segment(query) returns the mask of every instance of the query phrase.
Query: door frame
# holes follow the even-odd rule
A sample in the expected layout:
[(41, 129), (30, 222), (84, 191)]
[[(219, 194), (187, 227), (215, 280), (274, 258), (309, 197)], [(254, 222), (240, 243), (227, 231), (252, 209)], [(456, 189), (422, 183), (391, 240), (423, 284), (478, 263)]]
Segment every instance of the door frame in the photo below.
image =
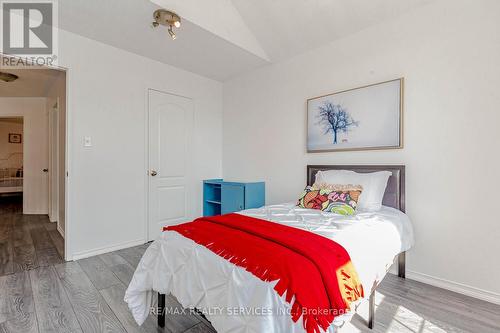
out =
[[(70, 213), (71, 209), (71, 184), (69, 180), (69, 172), (71, 165), (70, 155), (72, 151), (71, 148), (70, 139), (73, 133), (72, 129), (70, 125), (72, 122), (72, 114), (70, 111), (70, 99), (71, 92), (69, 88), (70, 86), (70, 68), (59, 66), (37, 66), (37, 68), (43, 68), (60, 71), (65, 73), (65, 123), (64, 125), (65, 129), (65, 133), (64, 137), (59, 136), (59, 143), (64, 142), (65, 146), (64, 148), (65, 152), (64, 161), (64, 170), (59, 170), (64, 176), (64, 219), (65, 223), (64, 238), (64, 261), (72, 261), (71, 238), (71, 217)], [(32, 61), (16, 56), (0, 52), (0, 57), (6, 57), (21, 60), (21, 63), (29, 63), (30, 65), (34, 65)], [(60, 111), (60, 105), (58, 102), (59, 109)], [(24, 127), (24, 119), (23, 121), (23, 129)]]
[[(48, 214), (50, 222), (57, 222), (59, 225), (59, 186), (60, 182), (59, 175), (59, 165), (60, 133), (59, 128), (60, 124), (59, 113), (59, 97), (55, 98), (48, 98), (48, 103), (56, 102), (51, 106), (48, 105), (48, 114), (49, 148), (49, 196), (48, 194), (49, 202), (49, 207)], [(55, 182), (55, 187), (53, 183), (53, 182)], [(54, 156), (55, 158), (55, 164), (54, 161)]]
[[(151, 186), (150, 179), (151, 181), (150, 170), (151, 170), (150, 161), (151, 152), (150, 150), (151, 146), (150, 141), (151, 140), (149, 127), (150, 123), (150, 94), (152, 91), (188, 99), (192, 101), (193, 120), (192, 118), (193, 134), (195, 131), (195, 107), (194, 98), (183, 95), (166, 91), (164, 90), (152, 88), (148, 88), (145, 94), (146, 98), (145, 99), (146, 103), (145, 104), (145, 189), (146, 193), (145, 198), (145, 213), (144, 242), (148, 242), (149, 236), (150, 220), (150, 214), (149, 210), (150, 204), (150, 194)], [(190, 189), (194, 191), (195, 190), (194, 185), (190, 183)], [(190, 175), (193, 175), (193, 172), (190, 172)], [(190, 143), (193, 145), (193, 142)]]
[[(71, 185), (69, 177), (71, 168), (71, 161), (70, 157), (72, 151), (70, 138), (72, 138), (73, 132), (70, 125), (72, 122), (72, 114), (70, 111), (70, 106), (71, 90), (69, 89), (70, 85), (70, 75), (71, 71), (70, 68), (58, 67), (58, 69), (65, 72), (65, 114), (64, 112), (65, 120), (64, 126), (65, 131), (63, 139), (64, 145), (64, 170), (59, 170), (59, 175), (63, 174), (64, 180), (64, 238), (64, 251), (65, 261), (71, 261), (73, 256), (70, 242), (72, 235), (69, 230), (72, 230), (72, 222), (70, 217), (71, 207), (71, 193), (72, 195)], [(58, 102), (59, 110), (60, 112), (60, 99)], [(60, 121), (61, 114), (59, 111), (59, 123)], [(61, 139), (61, 133), (59, 133), (59, 138)], [(59, 209), (62, 208), (58, 204)], [(59, 199), (61, 195), (59, 192)], [(61, 144), (61, 140), (58, 142)]]

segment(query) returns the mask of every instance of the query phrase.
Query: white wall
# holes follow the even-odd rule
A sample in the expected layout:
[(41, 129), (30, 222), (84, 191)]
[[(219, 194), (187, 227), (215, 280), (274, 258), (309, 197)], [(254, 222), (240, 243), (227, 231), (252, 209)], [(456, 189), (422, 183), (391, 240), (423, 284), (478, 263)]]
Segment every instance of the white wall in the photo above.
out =
[[(265, 179), (268, 204), (296, 200), (305, 183), (305, 165), (310, 164), (405, 164), (407, 168), (407, 211), (413, 222), (416, 234), (416, 244), (409, 254), (408, 267), (414, 277), (447, 285), (485, 296), (500, 297), (498, 254), (500, 250), (500, 234), (499, 219), (495, 213), (500, 185), (499, 123), (500, 49), (500, 2), (495, 0), (468, 1), (444, 0), (417, 10), (399, 19), (376, 26), (276, 65), (269, 66), (224, 84), (224, 100), (223, 173), (225, 178)], [(395, 78), (402, 76), (406, 78), (405, 101), (405, 148), (401, 150), (306, 154), (306, 98)]]
[(47, 214), (48, 195), (47, 186), (48, 178), (46, 174), (42, 172), (43, 168), (47, 167), (48, 155), (47, 156), (48, 134), (48, 121), (46, 109), (46, 98), (15, 97), (11, 98), (5, 97), (0, 97), (0, 117), (5, 116), (22, 116), (24, 123), (23, 147), (24, 153), (23, 196), (23, 214)]
[[(68, 128), (68, 207), (66, 224), (67, 258), (77, 258), (122, 247), (130, 246), (144, 241), (146, 230), (146, 196), (147, 184), (146, 141), (147, 89), (151, 88), (192, 98), (195, 106), (194, 167), (197, 186), (194, 198), (196, 209), (193, 215), (201, 214), (202, 195), (201, 190), (202, 179), (221, 176), (222, 124), (222, 85), (215, 81), (66, 32), (62, 30), (59, 35), (59, 65), (68, 68), (67, 104)], [(93, 148), (83, 148), (83, 136), (92, 136)]]
[[(5, 168), (10, 169), (17, 169), (22, 168), (23, 160), (23, 143), (9, 143), (9, 134), (14, 133), (23, 135), (23, 123), (16, 123), (8, 120), (6, 121), (0, 119), (0, 168), (3, 169)], [(15, 176), (15, 170), (9, 170), (14, 173), (13, 175), (9, 174), (9, 176)]]

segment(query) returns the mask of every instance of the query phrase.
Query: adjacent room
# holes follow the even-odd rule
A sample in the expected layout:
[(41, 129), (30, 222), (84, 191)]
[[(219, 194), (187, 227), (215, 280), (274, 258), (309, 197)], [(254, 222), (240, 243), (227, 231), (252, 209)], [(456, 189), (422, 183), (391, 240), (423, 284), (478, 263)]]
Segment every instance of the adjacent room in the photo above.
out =
[(9, 197), (22, 197), (23, 191), (23, 146), (22, 142), (23, 132), (23, 117), (6, 117), (4, 118), (0, 118), (0, 137), (3, 139), (0, 142), (0, 195), (2, 199)]
[(0, 332), (329, 333), (373, 332), (382, 333), (500, 333), (500, 227), (493, 209), (498, 198), (500, 153), (495, 144), (499, 142), (500, 104), (500, 2), (496, 0), (104, 0), (0, 0)]

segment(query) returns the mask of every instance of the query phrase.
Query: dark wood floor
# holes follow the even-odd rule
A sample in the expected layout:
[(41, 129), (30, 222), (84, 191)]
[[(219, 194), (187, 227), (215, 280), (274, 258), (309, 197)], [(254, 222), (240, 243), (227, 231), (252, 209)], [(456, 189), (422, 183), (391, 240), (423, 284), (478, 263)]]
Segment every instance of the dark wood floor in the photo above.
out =
[[(209, 323), (197, 314), (180, 314), (182, 308), (173, 296), (167, 297), (167, 306), (178, 309), (179, 314), (167, 315), (165, 330), (157, 328), (155, 317), (150, 316), (141, 328), (136, 325), (123, 299), (126, 288), (140, 259), (149, 244), (143, 245), (72, 262), (63, 263), (55, 241), (51, 238), (46, 219), (33, 216), (20, 216), (19, 208), (11, 203), (2, 207), (0, 221), (0, 266), (4, 273), (0, 278), (0, 332), (144, 332), (203, 333), (214, 332)], [(379, 288), (376, 297), (376, 325), (373, 331), (366, 327), (366, 308), (350, 322), (339, 332), (387, 332), (430, 333), (453, 332), (500, 333), (500, 306), (413, 281), (400, 279), (388, 274)], [(38, 251), (54, 248), (60, 259), (55, 254), (38, 256)], [(35, 258), (29, 266), (26, 260), (17, 257)]]

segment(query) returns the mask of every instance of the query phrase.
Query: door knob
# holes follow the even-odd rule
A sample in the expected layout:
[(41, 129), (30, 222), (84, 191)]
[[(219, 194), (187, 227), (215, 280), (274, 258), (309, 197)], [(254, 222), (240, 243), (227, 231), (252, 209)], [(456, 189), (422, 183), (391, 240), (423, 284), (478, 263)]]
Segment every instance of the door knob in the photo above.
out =
[(151, 176), (153, 176), (153, 177), (157, 175), (157, 171), (153, 170), (151, 170), (151, 174), (150, 172)]
[(45, 167), (42, 171), (46, 173), (48, 172), (48, 169), (46, 168)]

